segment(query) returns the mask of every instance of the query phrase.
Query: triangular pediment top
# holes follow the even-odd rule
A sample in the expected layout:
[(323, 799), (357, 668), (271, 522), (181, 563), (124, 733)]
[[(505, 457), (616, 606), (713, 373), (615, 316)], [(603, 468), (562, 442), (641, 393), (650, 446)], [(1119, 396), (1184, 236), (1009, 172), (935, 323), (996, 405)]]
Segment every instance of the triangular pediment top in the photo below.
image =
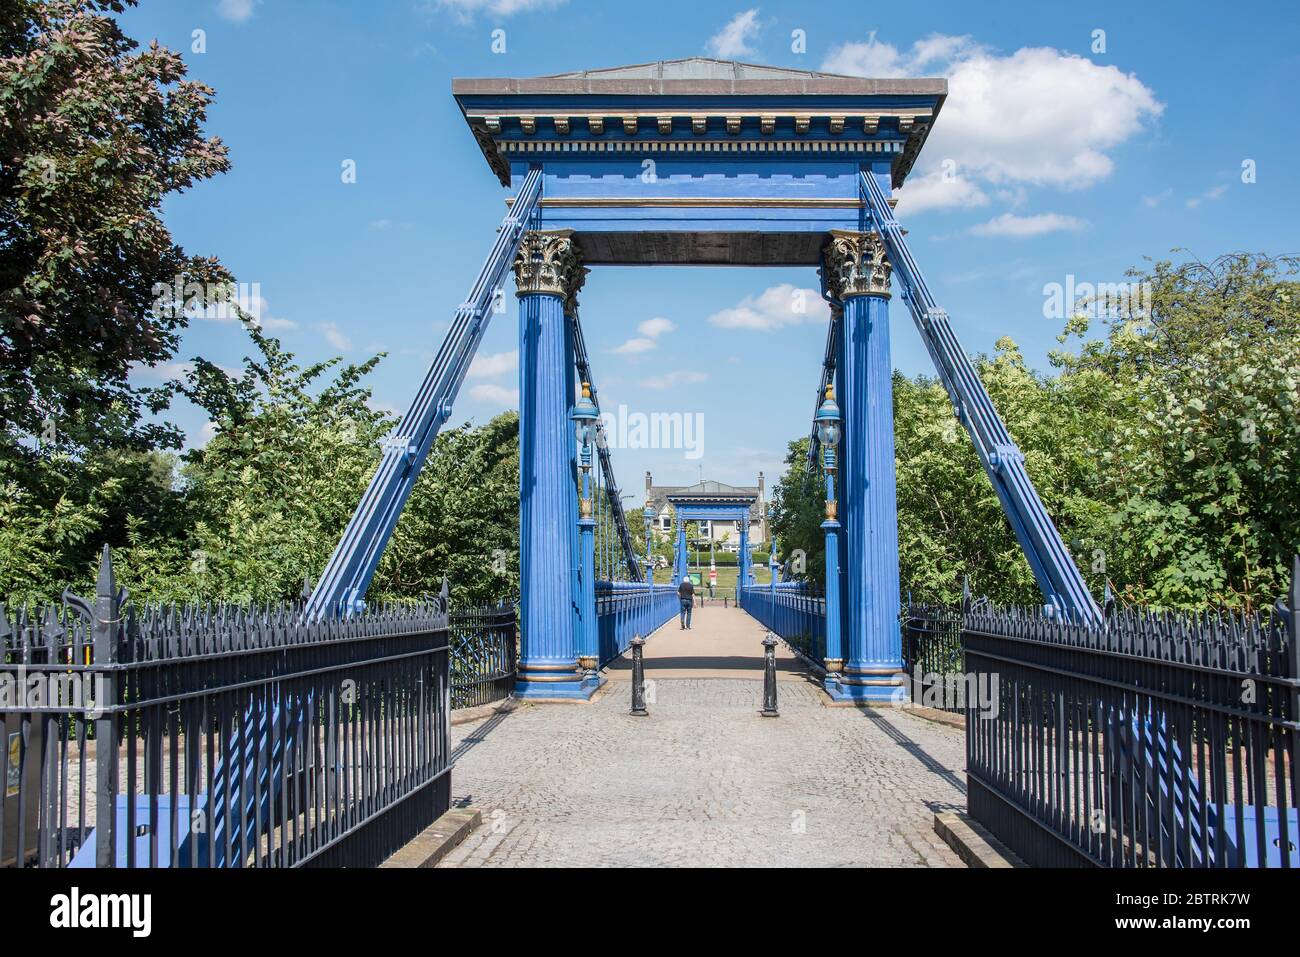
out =
[(548, 76), (555, 78), (694, 80), (728, 80), (833, 77), (845, 79), (858, 79), (849, 76), (704, 57), (689, 57), (679, 59), (663, 60), (605, 68), (567, 72)]
[(599, 94), (630, 95), (692, 94), (709, 95), (887, 95), (944, 97), (948, 91), (945, 78), (869, 78), (702, 57), (691, 57), (520, 78), (461, 78), (452, 80), (454, 95), (586, 95)]
[(751, 487), (738, 487), (712, 480), (706, 480), (690, 486), (674, 488), (666, 494), (668, 498), (681, 497), (715, 496), (736, 497), (755, 497), (758, 489)]

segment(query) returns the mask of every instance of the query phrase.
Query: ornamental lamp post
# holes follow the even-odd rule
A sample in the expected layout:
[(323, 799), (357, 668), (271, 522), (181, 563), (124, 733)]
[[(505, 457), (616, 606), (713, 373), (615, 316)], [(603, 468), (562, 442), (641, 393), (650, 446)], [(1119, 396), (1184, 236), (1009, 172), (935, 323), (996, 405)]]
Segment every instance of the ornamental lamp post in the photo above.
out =
[(767, 526), (770, 532), (768, 544), (769, 552), (769, 565), (770, 590), (775, 593), (778, 576), (777, 541), (774, 529), (775, 511), (774, 507), (770, 503), (767, 510)]
[(586, 671), (587, 680), (596, 680), (596, 669), (599, 662), (598, 634), (595, 611), (595, 587), (594, 532), (596, 524), (593, 514), (591, 491), (592, 447), (600, 414), (591, 397), (589, 382), (582, 382), (582, 396), (575, 405), (571, 417), (575, 425), (575, 431), (579, 452), (579, 463), (581, 476), (579, 526), (580, 539), (581, 617), (578, 664)]
[(836, 452), (841, 436), (841, 412), (835, 400), (833, 384), (828, 383), (823, 400), (814, 418), (818, 439), (823, 451), (826, 496), (825, 519), (821, 526), (825, 537), (826, 646), (824, 663), (826, 670), (826, 691), (836, 690), (843, 667), (840, 615), (840, 585), (838, 565), (838, 533), (840, 526), (837, 517), (837, 506), (835, 482)]
[(650, 501), (648, 499), (643, 510), (643, 515), (645, 526), (646, 548), (646, 559), (647, 579), (653, 586), (654, 560), (652, 548), (652, 528), (656, 513)]
[(653, 627), (652, 621), (654, 617), (654, 582), (655, 566), (652, 545), (653, 525), (656, 513), (648, 497), (643, 512), (646, 541), (645, 578), (649, 595), (643, 618), (643, 627), (641, 633), (648, 633)]

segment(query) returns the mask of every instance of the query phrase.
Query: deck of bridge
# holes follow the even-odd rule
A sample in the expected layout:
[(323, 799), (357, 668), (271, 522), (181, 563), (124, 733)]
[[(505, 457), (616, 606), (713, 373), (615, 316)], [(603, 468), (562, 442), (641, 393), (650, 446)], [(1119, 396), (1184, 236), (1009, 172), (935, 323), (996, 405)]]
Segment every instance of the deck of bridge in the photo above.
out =
[(622, 658), (606, 668), (607, 683), (589, 703), (522, 703), (513, 710), (453, 728), (453, 801), (482, 810), (483, 824), (438, 866), (963, 866), (932, 829), (935, 812), (965, 808), (964, 732), (894, 709), (828, 708), (826, 695), (787, 648), (778, 646), (780, 718), (761, 718), (763, 628), (743, 611), (718, 605), (695, 609), (694, 628), (683, 632), (675, 618), (649, 638), (645, 651), (649, 717), (629, 716), (630, 664)]

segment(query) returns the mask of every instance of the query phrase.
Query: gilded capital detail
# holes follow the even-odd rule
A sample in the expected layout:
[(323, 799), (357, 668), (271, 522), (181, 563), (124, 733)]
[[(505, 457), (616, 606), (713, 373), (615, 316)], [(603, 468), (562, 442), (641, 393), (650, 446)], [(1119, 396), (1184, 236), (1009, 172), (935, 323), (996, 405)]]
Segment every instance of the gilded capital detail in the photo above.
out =
[(831, 295), (840, 300), (856, 296), (873, 296), (890, 297), (891, 267), (887, 259), (884, 245), (880, 233), (832, 230), (830, 242), (823, 252), (823, 275)]
[(566, 313), (575, 301), (577, 293), (583, 284), (588, 270), (581, 265), (581, 258), (570, 229), (552, 232), (528, 231), (524, 235), (513, 265), (518, 297), (533, 294), (551, 294), (566, 300)]

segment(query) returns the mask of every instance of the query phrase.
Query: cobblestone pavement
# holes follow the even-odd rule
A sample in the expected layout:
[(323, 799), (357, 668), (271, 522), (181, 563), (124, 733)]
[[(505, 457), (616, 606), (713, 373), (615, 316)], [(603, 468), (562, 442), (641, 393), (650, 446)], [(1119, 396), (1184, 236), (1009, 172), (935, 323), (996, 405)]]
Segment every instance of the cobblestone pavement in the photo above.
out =
[(935, 812), (965, 807), (963, 732), (892, 709), (827, 708), (816, 684), (797, 680), (780, 682), (780, 718), (759, 718), (762, 682), (744, 678), (661, 678), (655, 682), (649, 718), (628, 716), (628, 683), (614, 680), (589, 704), (527, 704), (514, 711), (452, 728), (455, 765), (452, 781), (454, 801), (481, 809), (485, 822), (439, 866), (963, 866), (932, 830)]

